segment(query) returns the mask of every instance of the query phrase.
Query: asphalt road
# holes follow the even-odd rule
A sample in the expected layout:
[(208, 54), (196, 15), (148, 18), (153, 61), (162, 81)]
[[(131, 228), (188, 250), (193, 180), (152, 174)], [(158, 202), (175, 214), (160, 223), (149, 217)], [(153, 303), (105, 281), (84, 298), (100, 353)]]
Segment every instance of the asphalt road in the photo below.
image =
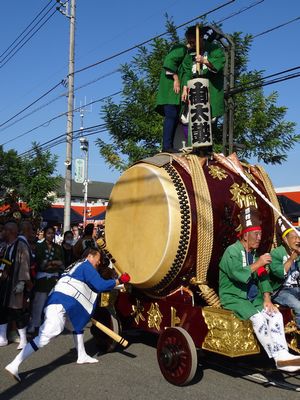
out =
[[(15, 343), (0, 349), (0, 399), (43, 400), (81, 399), (86, 400), (105, 399), (148, 400), (198, 400), (202, 399), (243, 400), (277, 400), (281, 399), (288, 400), (299, 399), (300, 393), (290, 391), (270, 386), (266, 387), (240, 376), (240, 361), (221, 358), (212, 355), (199, 357), (199, 363), (198, 372), (195, 380), (191, 385), (184, 387), (176, 387), (165, 381), (159, 370), (156, 358), (155, 338), (131, 332), (127, 337), (131, 344), (124, 352), (117, 352), (106, 354), (98, 354), (99, 363), (91, 365), (77, 365), (75, 352), (71, 334), (64, 334), (55, 339), (46, 347), (40, 350), (21, 365), (20, 373), (23, 383), (18, 383), (3, 370), (4, 366), (11, 361), (17, 352)], [(85, 335), (87, 352), (92, 355), (97, 353), (97, 348), (87, 328)], [(252, 358), (251, 361), (257, 365), (264, 363), (271, 365), (266, 359), (258, 359)], [(294, 376), (293, 381), (300, 385), (300, 374), (299, 379)], [(222, 364), (221, 368), (210, 363)]]

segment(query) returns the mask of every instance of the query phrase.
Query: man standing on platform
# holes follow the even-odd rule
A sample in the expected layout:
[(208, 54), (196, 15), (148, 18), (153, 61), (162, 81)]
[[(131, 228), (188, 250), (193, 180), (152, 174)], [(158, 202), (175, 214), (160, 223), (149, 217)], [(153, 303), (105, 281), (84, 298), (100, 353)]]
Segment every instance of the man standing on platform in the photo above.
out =
[(219, 292), (221, 303), (224, 308), (233, 311), (237, 317), (243, 320), (251, 320), (254, 331), (259, 341), (269, 357), (274, 359), (277, 368), (284, 371), (293, 372), (300, 369), (300, 358), (289, 353), (284, 331), (283, 319), (281, 314), (271, 301), (271, 296), (272, 288), (269, 281), (268, 273), (265, 267), (272, 262), (270, 254), (266, 253), (257, 258), (256, 251), (260, 245), (262, 233), (261, 223), (257, 211), (254, 207), (249, 207), (241, 211), (240, 216), (241, 229), (238, 236), (240, 239), (226, 249), (220, 263)]
[(160, 78), (155, 110), (164, 116), (163, 133), (163, 140), (162, 151), (170, 152), (174, 152), (173, 143), (175, 133), (179, 120), (182, 102), (187, 102), (187, 82), (192, 78), (196, 68), (196, 61), (202, 65), (202, 76), (208, 78), (210, 83), (209, 87), (211, 107), (211, 118), (220, 116), (224, 114), (223, 72), (225, 63), (225, 58), (223, 50), (216, 44), (203, 39), (204, 34), (208, 30), (204, 27), (200, 28), (201, 36), (201, 55), (195, 57), (196, 35), (196, 27), (192, 26), (187, 29), (185, 34), (187, 43), (186, 45), (181, 44), (174, 46), (165, 58)]

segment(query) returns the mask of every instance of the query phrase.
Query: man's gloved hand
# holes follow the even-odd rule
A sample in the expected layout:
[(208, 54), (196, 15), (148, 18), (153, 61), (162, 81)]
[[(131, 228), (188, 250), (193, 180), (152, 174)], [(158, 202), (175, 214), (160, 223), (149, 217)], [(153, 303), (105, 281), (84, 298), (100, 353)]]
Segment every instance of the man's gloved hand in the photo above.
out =
[(268, 274), (268, 272), (265, 267), (266, 266), (262, 266), (257, 269), (257, 273), (258, 277), (260, 277)]
[(131, 278), (129, 274), (127, 273), (123, 273), (123, 275), (122, 273), (118, 279), (121, 284), (129, 283)]
[(19, 281), (15, 287), (13, 291), (15, 294), (22, 293), (24, 291), (25, 285), (25, 281)]

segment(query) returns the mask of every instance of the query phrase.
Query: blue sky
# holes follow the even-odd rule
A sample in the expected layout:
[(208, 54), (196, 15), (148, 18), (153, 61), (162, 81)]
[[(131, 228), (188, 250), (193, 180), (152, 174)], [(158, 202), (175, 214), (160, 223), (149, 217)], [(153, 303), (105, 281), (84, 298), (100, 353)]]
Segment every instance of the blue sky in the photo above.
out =
[[(207, 2), (178, 0), (126, 1), (77, 0), (76, 49), (76, 70), (123, 50), (165, 31), (165, 12), (173, 16), (176, 26), (226, 2), (212, 0)], [(0, 69), (1, 100), (0, 105), (0, 125), (67, 76), (68, 68), (69, 25), (67, 18), (57, 12), (49, 21), (19, 52), (16, 56)], [(300, 20), (255, 39), (251, 50), (249, 68), (254, 69), (263, 69), (267, 75), (300, 65), (300, 55), (298, 42), (300, 35)], [(300, 15), (300, 0), (266, 0), (251, 9), (224, 22), (222, 30), (226, 33), (240, 31), (254, 35), (295, 18)], [(18, 0), (2, 3), (0, 17), (1, 40), (0, 53), (5, 50), (17, 36), (47, 3), (47, 0)], [(4, 143), (61, 113), (65, 112), (67, 107), (66, 90), (62, 85), (27, 111), (29, 112), (61, 95), (59, 99), (12, 126), (4, 125), (0, 130), (0, 143)], [(284, 105), (288, 107), (286, 119), (297, 123), (297, 133), (300, 129), (299, 99), (300, 85), (300, 77), (281, 83), (266, 87), (265, 94), (275, 90), (279, 92), (278, 105)], [(289, 153), (288, 161), (281, 166), (265, 166), (275, 186), (289, 186), (300, 185), (299, 172), (300, 143)], [(44, 142), (66, 131), (66, 117), (62, 117), (4, 146), (5, 150), (13, 147), (20, 153), (29, 149), (32, 141)], [(121, 82), (119, 73), (114, 74), (75, 92), (76, 105), (98, 99), (111, 94), (121, 89)], [(89, 176), (91, 180), (116, 181), (119, 173), (108, 168), (94, 143), (95, 136), (90, 136), (90, 149)], [(135, 52), (133, 51), (75, 76), (75, 88), (117, 69), (120, 63), (129, 62)], [(210, 20), (218, 21), (245, 7), (257, 2), (254, 0), (237, 0), (228, 6), (212, 14)], [(84, 119), (84, 126), (90, 126), (102, 123), (99, 102), (86, 112)], [(65, 143), (51, 150), (59, 157), (57, 169), (64, 177)], [(74, 141), (73, 158), (80, 157), (79, 141)], [(75, 113), (74, 122), (74, 129), (79, 129), (80, 125), (79, 113)], [(108, 134), (102, 133), (104, 140)], [(179, 33), (183, 34), (184, 28)]]

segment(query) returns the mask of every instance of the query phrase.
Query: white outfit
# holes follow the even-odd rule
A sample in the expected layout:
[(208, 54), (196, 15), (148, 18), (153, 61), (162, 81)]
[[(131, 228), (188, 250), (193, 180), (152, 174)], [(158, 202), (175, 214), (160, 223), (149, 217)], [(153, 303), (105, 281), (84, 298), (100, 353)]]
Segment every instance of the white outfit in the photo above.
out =
[(279, 312), (268, 313), (265, 309), (260, 312), (258, 312), (250, 318), (253, 326), (253, 329), (259, 341), (270, 358), (275, 360), (277, 368), (290, 372), (293, 372), (299, 370), (299, 365), (284, 366), (280, 366), (280, 361), (285, 360), (294, 360), (299, 359), (299, 356), (295, 356), (289, 353), (285, 336), (283, 318), (281, 313)]
[[(39, 331), (39, 335), (33, 339), (30, 343), (28, 343), (12, 362), (4, 368), (13, 375), (17, 380), (21, 381), (18, 371), (20, 364), (37, 350), (47, 345), (51, 339), (59, 335), (63, 331), (65, 326), (68, 321), (68, 317), (64, 307), (60, 304), (51, 304), (45, 308), (45, 320)], [(98, 360), (86, 354), (84, 343), (83, 334), (73, 334), (74, 343), (78, 353), (77, 364), (92, 363), (97, 363)]]
[(279, 352), (283, 350), (288, 350), (287, 342), (286, 341), (284, 331), (284, 327), (282, 314), (279, 312), (272, 313), (268, 313), (264, 310), (260, 311), (262, 312), (258, 312), (250, 318), (253, 325), (253, 329), (259, 341), (263, 347), (270, 358), (276, 357)]
[(39, 330), (39, 335), (34, 339), (35, 345), (39, 348), (43, 347), (48, 344), (50, 340), (54, 337), (58, 336), (64, 329), (66, 321), (66, 312), (64, 308), (61, 304), (53, 304), (45, 307), (45, 319), (42, 325)]
[(48, 344), (51, 339), (59, 335), (63, 330), (67, 321), (70, 320), (74, 330), (74, 340), (78, 355), (77, 364), (90, 363), (96, 363), (98, 360), (87, 355), (84, 345), (83, 336), (83, 329), (90, 318), (97, 301), (97, 293), (103, 291), (110, 290), (115, 286), (116, 281), (112, 279), (108, 280), (104, 280), (88, 260), (86, 260), (77, 264), (69, 271), (62, 276), (50, 294), (46, 303), (44, 324), (39, 328), (39, 335), (26, 345), (17, 357), (9, 364), (4, 368), (9, 372), (18, 380), (20, 380), (18, 372), (20, 364), (34, 352)]

